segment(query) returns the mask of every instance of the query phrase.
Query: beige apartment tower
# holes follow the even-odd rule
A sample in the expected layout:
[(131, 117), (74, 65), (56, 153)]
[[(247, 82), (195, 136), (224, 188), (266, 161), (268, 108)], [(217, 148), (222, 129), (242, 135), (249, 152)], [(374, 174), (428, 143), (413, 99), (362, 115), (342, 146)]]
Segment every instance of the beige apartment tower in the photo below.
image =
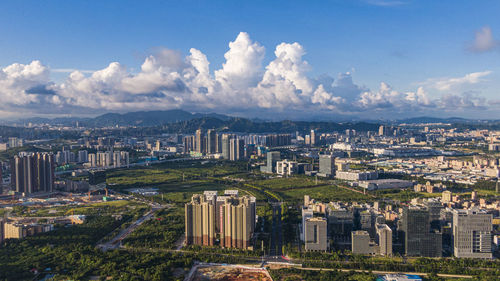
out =
[(191, 201), (185, 205), (185, 226), (186, 244), (191, 245), (189, 244), (208, 246), (213, 246), (215, 239), (215, 203), (207, 196), (200, 194), (194, 194)]
[(245, 196), (240, 197), (236, 194), (228, 194), (218, 197), (216, 191), (205, 191), (204, 194), (196, 194), (192, 196), (191, 202), (185, 204), (185, 227), (186, 245), (192, 245), (213, 246), (217, 235), (220, 234), (220, 246), (230, 248), (238, 248), (247, 249), (251, 247), (250, 241), (255, 228), (256, 208), (256, 202), (255, 197)]
[(247, 249), (251, 247), (250, 240), (253, 234), (255, 226), (255, 198), (247, 196), (240, 197), (232, 196), (225, 198), (224, 202), (220, 207), (220, 236), (221, 246), (228, 248), (236, 248)]

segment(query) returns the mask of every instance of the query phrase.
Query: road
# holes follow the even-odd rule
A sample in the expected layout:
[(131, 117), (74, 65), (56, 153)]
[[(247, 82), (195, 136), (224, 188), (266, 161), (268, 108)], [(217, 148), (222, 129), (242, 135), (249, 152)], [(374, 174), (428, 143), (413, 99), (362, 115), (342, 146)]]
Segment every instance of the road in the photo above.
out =
[(155, 211), (151, 210), (143, 216), (130, 225), (130, 226), (123, 230), (117, 235), (109, 241), (105, 243), (99, 244), (96, 246), (99, 248), (103, 250), (103, 251), (112, 250), (118, 248), (122, 240), (124, 239), (145, 221), (149, 219), (153, 216), (154, 212)]
[[(259, 264), (262, 266), (269, 265), (271, 268), (272, 266), (295, 268), (300, 270), (321, 271), (337, 271), (349, 272), (353, 271), (358, 272), (370, 272), (374, 274), (394, 274), (399, 273), (416, 275), (423, 276), (427, 276), (429, 273), (417, 272), (399, 272), (391, 271), (371, 270), (367, 270), (337, 267), (333, 268), (310, 268), (302, 267), (301, 263), (304, 261), (300, 259), (286, 260), (281, 257), (266, 257), (263, 264), (261, 257), (246, 257), (239, 255), (235, 255), (228, 253), (204, 253), (205, 255), (226, 256), (231, 256), (237, 258), (243, 258), (248, 264)], [(174, 252), (192, 254), (196, 254), (196, 252), (186, 250), (160, 249), (134, 248), (127, 248), (121, 247), (120, 250), (139, 252)], [(447, 278), (463, 278), (470, 279), (474, 277), (470, 275), (448, 274), (444, 274), (438, 273), (437, 276)]]
[[(429, 273), (413, 272), (400, 272), (388, 271), (366, 270), (353, 269), (331, 268), (313, 268), (295, 267), (301, 270), (320, 271), (337, 271), (337, 270), (345, 272), (349, 272), (353, 271), (358, 272), (370, 272), (374, 274), (395, 274), (399, 273), (412, 275), (427, 276), (428, 274)], [(449, 278), (463, 278), (472, 279), (473, 277), (474, 276), (467, 275), (447, 274), (443, 274), (437, 273), (436, 275), (440, 277)]]
[(272, 202), (274, 203), (270, 203), (272, 207), (273, 214), (272, 223), (271, 235), (270, 250), (269, 254), (270, 258), (281, 257), (282, 255), (282, 228), (281, 207), (281, 203), (277, 202)]
[(170, 206), (166, 205), (162, 205), (141, 199), (138, 200), (151, 206), (151, 210), (138, 219), (125, 229), (120, 231), (117, 235), (107, 242), (105, 243), (100, 243), (96, 246), (104, 251), (115, 249), (120, 248), (121, 241), (129, 235), (138, 227), (144, 222), (152, 218), (155, 212), (162, 209)]

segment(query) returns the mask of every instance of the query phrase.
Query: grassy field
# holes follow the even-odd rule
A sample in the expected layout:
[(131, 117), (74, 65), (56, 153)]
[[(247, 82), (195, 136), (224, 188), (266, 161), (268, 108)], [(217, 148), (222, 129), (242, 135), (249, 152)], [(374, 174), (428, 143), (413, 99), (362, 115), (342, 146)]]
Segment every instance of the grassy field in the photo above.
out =
[(300, 203), (305, 195), (309, 195), (313, 198), (324, 202), (335, 201), (366, 201), (371, 200), (369, 196), (348, 190), (329, 183), (325, 180), (302, 176), (286, 178), (273, 178), (267, 179), (260, 175), (252, 175), (246, 171), (246, 164), (220, 161), (210, 161), (200, 162), (189, 161), (178, 163), (166, 163), (145, 168), (113, 171), (107, 175), (107, 183), (120, 190), (135, 187), (152, 187), (157, 188), (160, 195), (154, 196), (157, 200), (162, 198), (166, 202), (182, 204), (190, 200), (191, 196), (196, 193), (201, 193), (206, 190), (215, 190), (221, 192), (226, 189), (238, 189), (241, 193), (255, 196), (259, 202), (266, 202), (269, 198), (273, 200), (283, 200), (293, 204)]
[(14, 209), (16, 215), (43, 217), (49, 217), (62, 216), (71, 214), (80, 215), (95, 215), (93, 214), (107, 215), (122, 214), (131, 212), (134, 213), (141, 213), (150, 207), (148, 206), (137, 202), (125, 200), (118, 200), (116, 201), (102, 202), (81, 206), (65, 206), (50, 208), (32, 209), (28, 211), (26, 207)]
[[(315, 186), (316, 184), (314, 178), (298, 177), (293, 177), (289, 178), (276, 178), (261, 180), (254, 181), (253, 184), (259, 186), (264, 187), (270, 189), (274, 191), (294, 189)], [(321, 181), (318, 181), (318, 185), (322, 183)]]
[(286, 190), (281, 190), (276, 192), (283, 197), (286, 202), (292, 202), (303, 201), (304, 195), (308, 195), (316, 200), (324, 202), (337, 201), (366, 201), (373, 200), (372, 198), (366, 195), (352, 191), (333, 185), (321, 185), (323, 186), (318, 186), (306, 188), (294, 188)]

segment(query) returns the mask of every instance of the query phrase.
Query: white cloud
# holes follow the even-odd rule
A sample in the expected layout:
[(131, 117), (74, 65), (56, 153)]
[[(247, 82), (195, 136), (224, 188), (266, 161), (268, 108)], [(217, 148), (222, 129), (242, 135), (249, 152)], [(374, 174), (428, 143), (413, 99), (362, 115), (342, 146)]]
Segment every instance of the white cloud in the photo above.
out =
[(262, 63), (265, 53), (265, 48), (258, 43), (252, 42), (248, 33), (244, 32), (240, 32), (235, 41), (229, 43), (229, 51), (226, 52), (224, 56), (226, 61), (223, 65), (222, 69), (215, 71), (216, 80), (224, 86), (237, 90), (255, 86), (259, 81), (262, 71)]
[(474, 52), (486, 52), (494, 50), (498, 50), (500, 47), (500, 42), (494, 39), (491, 29), (489, 26), (484, 26), (479, 30), (475, 32), (475, 36), (474, 41), (470, 44), (469, 49), (470, 50)]
[[(241, 32), (229, 45), (222, 68), (211, 71), (208, 57), (200, 50), (191, 47), (186, 57), (179, 52), (162, 48), (156, 49), (154, 53), (146, 57), (138, 72), (133, 72), (118, 62), (112, 62), (107, 67), (90, 73), (77, 70), (71, 72), (63, 82), (55, 83), (49, 80), (50, 69), (36, 60), (27, 65), (15, 63), (0, 70), (0, 113), (4, 116), (23, 111), (27, 114), (89, 114), (110, 111), (158, 110), (180, 108), (195, 111), (216, 111), (222, 113), (243, 113), (250, 117), (275, 116), (325, 116), (348, 114), (373, 118), (378, 116), (391, 117), (388, 112), (405, 114), (439, 110), (482, 108), (486, 103), (479, 95), (470, 93), (459, 95), (448, 91), (460, 92), (461, 86), (479, 84), (491, 71), (471, 73), (459, 78), (430, 79), (421, 84), (415, 91), (401, 92), (382, 82), (378, 90), (372, 91), (366, 87), (355, 83), (350, 72), (339, 74), (336, 79), (328, 75), (312, 78), (308, 74), (311, 68), (304, 58), (306, 53), (304, 47), (298, 43), (282, 43), (276, 46), (272, 60), (264, 66), (265, 48), (252, 40), (247, 33)], [(444, 91), (445, 95), (431, 98), (424, 89), (432, 88)]]
[(491, 71), (483, 71), (481, 72), (475, 72), (467, 74), (462, 77), (444, 78), (436, 78), (430, 79), (420, 84), (422, 84), (430, 88), (433, 88), (442, 91), (446, 91), (456, 89), (464, 85), (477, 84), (486, 80), (482, 79), (491, 74)]
[(29, 89), (31, 89), (45, 84), (49, 82), (49, 69), (40, 63), (42, 62), (36, 60), (27, 65), (18, 63), (12, 64), (0, 70), (0, 99), (4, 105), (8, 103), (16, 105), (21, 105), (38, 102), (40, 98)]

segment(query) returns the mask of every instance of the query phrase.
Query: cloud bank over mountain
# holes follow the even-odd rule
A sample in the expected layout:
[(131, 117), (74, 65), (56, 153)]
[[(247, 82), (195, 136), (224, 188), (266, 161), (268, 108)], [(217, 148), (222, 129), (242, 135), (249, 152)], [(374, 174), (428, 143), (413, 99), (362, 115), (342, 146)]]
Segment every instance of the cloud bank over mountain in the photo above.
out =
[[(105, 68), (94, 72), (74, 70), (62, 81), (57, 83), (50, 80), (51, 71), (61, 73), (60, 69), (52, 70), (37, 59), (28, 64), (15, 63), (0, 69), (0, 117), (40, 115), (95, 114), (109, 111), (122, 112), (141, 110), (158, 110), (179, 108), (200, 112), (214, 112), (253, 117), (294, 116), (298, 119), (323, 116), (327, 118), (342, 115), (366, 118), (387, 118), (399, 114), (403, 117), (444, 111), (454, 115), (469, 110), (480, 110), (491, 109), (488, 101), (470, 87), (484, 82), (492, 72), (487, 70), (465, 74), (461, 77), (430, 78), (416, 86), (414, 91), (399, 91), (383, 81), (378, 89), (371, 89), (353, 82), (352, 73), (339, 73), (335, 78), (330, 76), (310, 77), (309, 72), (313, 69), (304, 58), (306, 51), (299, 43), (281, 43), (274, 48), (274, 58), (264, 66), (266, 48), (250, 38), (249, 34), (242, 32), (229, 45), (229, 50), (224, 54), (225, 61), (220, 69), (211, 72), (209, 58), (201, 51), (192, 47), (184, 58), (180, 52), (167, 49), (158, 49), (152, 54), (146, 57), (139, 71), (133, 72), (118, 62), (112, 62)], [(487, 44), (477, 45), (485, 49)]]

